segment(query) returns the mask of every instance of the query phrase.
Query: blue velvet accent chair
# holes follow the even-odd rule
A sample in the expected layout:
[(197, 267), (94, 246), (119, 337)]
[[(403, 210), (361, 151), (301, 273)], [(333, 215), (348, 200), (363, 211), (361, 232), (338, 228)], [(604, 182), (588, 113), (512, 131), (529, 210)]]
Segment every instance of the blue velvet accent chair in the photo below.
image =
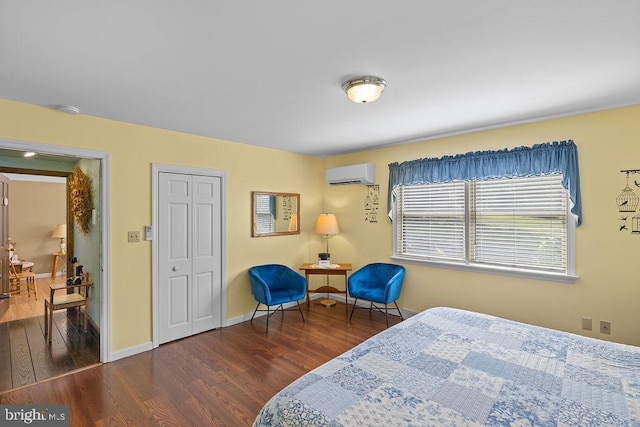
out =
[[(252, 292), (258, 304), (251, 319), (252, 322), (257, 311), (267, 311), (266, 328), (266, 333), (268, 333), (269, 321), (270, 317), (280, 310), (284, 319), (284, 311), (296, 309), (284, 309), (283, 304), (296, 301), (297, 305), (297, 309), (301, 314), (303, 322), (305, 321), (302, 311), (300, 307), (299, 300), (305, 298), (307, 286), (306, 279), (300, 274), (286, 266), (278, 264), (268, 264), (251, 267), (248, 272), (251, 284)], [(264, 304), (268, 308), (259, 310), (260, 304)], [(269, 309), (273, 306), (278, 306), (273, 310)]]
[[(373, 263), (365, 266), (353, 273), (348, 280), (348, 287), (349, 295), (355, 299), (350, 317), (350, 321), (356, 308), (361, 309), (367, 309), (367, 307), (356, 307), (357, 300), (362, 299), (370, 302), (369, 310), (371, 315), (372, 307), (385, 315), (387, 327), (389, 326), (387, 305), (393, 302), (402, 320), (404, 319), (397, 305), (396, 301), (400, 294), (405, 274), (405, 268), (399, 265), (384, 263)], [(375, 304), (384, 304), (384, 313), (380, 307)]]

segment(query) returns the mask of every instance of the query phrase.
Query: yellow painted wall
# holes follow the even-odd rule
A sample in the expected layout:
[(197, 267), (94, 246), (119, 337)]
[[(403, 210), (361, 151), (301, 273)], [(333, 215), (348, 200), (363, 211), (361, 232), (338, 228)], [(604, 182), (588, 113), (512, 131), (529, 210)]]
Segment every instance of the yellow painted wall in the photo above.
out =
[[(576, 270), (580, 278), (573, 285), (406, 264), (407, 274), (399, 304), (405, 309), (417, 311), (436, 306), (451, 306), (483, 312), (543, 326), (640, 346), (640, 236), (618, 231), (622, 224), (615, 200), (626, 184), (622, 169), (640, 169), (640, 106), (629, 107), (437, 139), (333, 157), (325, 160), (327, 167), (369, 162), (376, 163), (376, 180), (381, 189), (381, 215), (378, 223), (364, 223), (365, 186), (325, 187), (325, 208), (338, 216), (341, 233), (331, 239), (332, 257), (349, 259), (357, 268), (370, 261), (388, 261), (392, 250), (391, 225), (385, 215), (389, 163), (428, 157), (437, 157), (475, 151), (530, 146), (537, 143), (573, 139), (578, 147), (583, 206), (583, 225), (576, 230)], [(608, 320), (612, 324), (610, 336), (599, 334), (599, 320)], [(593, 318), (594, 332), (580, 330), (582, 316)], [(630, 215), (626, 225), (631, 228)], [(640, 189), (632, 184), (639, 196)], [(636, 178), (640, 184), (640, 174)]]
[[(151, 342), (151, 242), (127, 243), (126, 235), (129, 230), (142, 230), (143, 225), (151, 223), (151, 163), (159, 163), (225, 170), (227, 174), (227, 242), (227, 309), (229, 319), (253, 312), (255, 304), (251, 295), (246, 269), (255, 264), (277, 262), (296, 268), (309, 258), (309, 239), (317, 240), (313, 233), (314, 219), (322, 209), (323, 159), (236, 143), (107, 120), (83, 115), (71, 116), (46, 108), (0, 99), (0, 138), (104, 151), (110, 153), (111, 169), (111, 271), (111, 352)], [(251, 190), (301, 193), (301, 235), (251, 238)]]
[[(303, 262), (310, 261), (323, 249), (323, 242), (313, 231), (316, 216), (320, 211), (337, 214), (341, 232), (329, 240), (332, 261), (352, 262), (356, 268), (373, 261), (388, 261), (391, 253), (391, 226), (385, 215), (389, 162), (533, 144), (549, 141), (573, 139), (578, 145), (582, 188), (584, 223), (577, 231), (577, 274), (581, 277), (574, 285), (409, 265), (404, 289), (399, 302), (402, 308), (416, 311), (442, 305), (465, 308), (540, 325), (632, 344), (640, 345), (640, 276), (638, 272), (640, 237), (618, 231), (620, 222), (614, 199), (626, 184), (620, 169), (640, 169), (640, 106), (612, 110), (343, 155), (324, 159), (84, 116), (70, 116), (42, 107), (0, 100), (0, 138), (37, 142), (111, 152), (111, 346), (112, 353), (151, 341), (151, 242), (126, 243), (126, 232), (151, 223), (151, 166), (152, 162), (227, 170), (227, 275), (228, 319), (252, 313), (254, 304), (245, 270), (252, 265), (278, 261), (295, 268)], [(250, 238), (250, 191), (292, 192), (301, 194), (300, 235), (259, 238)], [(324, 168), (374, 161), (381, 195), (379, 223), (364, 223), (365, 186), (328, 186), (324, 184)], [(581, 316), (593, 317), (594, 325), (601, 319), (612, 322), (611, 336), (579, 330)]]

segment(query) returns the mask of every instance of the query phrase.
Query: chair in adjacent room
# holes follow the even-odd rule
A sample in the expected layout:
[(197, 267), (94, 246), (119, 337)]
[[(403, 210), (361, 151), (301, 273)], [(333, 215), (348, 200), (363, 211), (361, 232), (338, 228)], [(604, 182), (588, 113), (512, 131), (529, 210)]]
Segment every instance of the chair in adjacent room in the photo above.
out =
[[(79, 325), (80, 308), (84, 308), (84, 320), (83, 325), (85, 334), (88, 330), (89, 288), (93, 285), (93, 281), (84, 281), (80, 283), (67, 285), (65, 284), (54, 284), (50, 285), (50, 297), (44, 300), (44, 318), (45, 322), (44, 329), (44, 334), (48, 339), (48, 343), (51, 344), (53, 333), (53, 315), (54, 311), (71, 308), (77, 308), (76, 318)], [(56, 291), (61, 291), (57, 296)]]
[(9, 278), (10, 288), (9, 286), (10, 293), (21, 293), (21, 287), (23, 280), (27, 287), (28, 295), (30, 298), (32, 290), (36, 301), (38, 298), (36, 280), (34, 271), (23, 271), (22, 263), (14, 264), (13, 262), (9, 262), (10, 268), (10, 273)]
[[(355, 299), (350, 317), (350, 321), (356, 308), (361, 309), (369, 309), (370, 313), (373, 307), (385, 315), (386, 325), (389, 326), (388, 313), (388, 304), (394, 303), (395, 307), (401, 319), (404, 320), (401, 312), (397, 305), (396, 301), (400, 294), (405, 274), (405, 268), (399, 265), (384, 263), (373, 263), (365, 266), (353, 273), (348, 280), (348, 287), (349, 295)], [(370, 302), (370, 307), (355, 307), (359, 298)], [(375, 304), (384, 304), (384, 313), (380, 307)]]
[[(283, 304), (293, 302), (297, 302), (297, 309), (300, 313), (304, 323), (305, 321), (302, 311), (300, 307), (299, 300), (305, 297), (307, 288), (306, 279), (301, 275), (287, 266), (276, 264), (268, 264), (252, 267), (248, 270), (253, 295), (258, 303), (251, 319), (251, 323), (257, 311), (267, 311), (266, 328), (266, 333), (268, 333), (269, 323), (269, 318), (279, 310), (282, 311), (284, 318), (284, 311), (296, 309), (284, 309)], [(260, 304), (266, 305), (268, 308), (259, 310)], [(269, 309), (273, 306), (278, 306), (273, 310)]]

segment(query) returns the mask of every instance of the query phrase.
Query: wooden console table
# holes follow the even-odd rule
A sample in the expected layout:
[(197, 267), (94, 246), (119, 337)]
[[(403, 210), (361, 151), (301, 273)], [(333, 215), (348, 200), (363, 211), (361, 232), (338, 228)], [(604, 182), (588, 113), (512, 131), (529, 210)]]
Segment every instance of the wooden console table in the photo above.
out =
[[(310, 293), (332, 293), (345, 294), (345, 303), (347, 312), (348, 314), (348, 295), (347, 276), (347, 272), (352, 270), (352, 265), (347, 263), (336, 263), (337, 267), (333, 268), (325, 267), (320, 267), (316, 264), (306, 263), (300, 267), (300, 270), (304, 270), (307, 283), (307, 293), (306, 298), (307, 306), (309, 309)], [(342, 291), (332, 286), (325, 285), (313, 290), (309, 288), (309, 275), (340, 275), (344, 277), (345, 283), (345, 290)]]

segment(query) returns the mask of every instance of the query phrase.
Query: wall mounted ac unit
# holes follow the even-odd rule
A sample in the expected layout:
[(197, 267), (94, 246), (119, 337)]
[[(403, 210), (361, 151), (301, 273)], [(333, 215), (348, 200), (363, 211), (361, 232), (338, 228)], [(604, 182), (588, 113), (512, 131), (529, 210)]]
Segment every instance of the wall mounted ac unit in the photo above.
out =
[(333, 185), (360, 184), (368, 185), (375, 183), (375, 165), (372, 163), (364, 163), (366, 164), (361, 164), (345, 166), (327, 169), (326, 174), (328, 184)]

